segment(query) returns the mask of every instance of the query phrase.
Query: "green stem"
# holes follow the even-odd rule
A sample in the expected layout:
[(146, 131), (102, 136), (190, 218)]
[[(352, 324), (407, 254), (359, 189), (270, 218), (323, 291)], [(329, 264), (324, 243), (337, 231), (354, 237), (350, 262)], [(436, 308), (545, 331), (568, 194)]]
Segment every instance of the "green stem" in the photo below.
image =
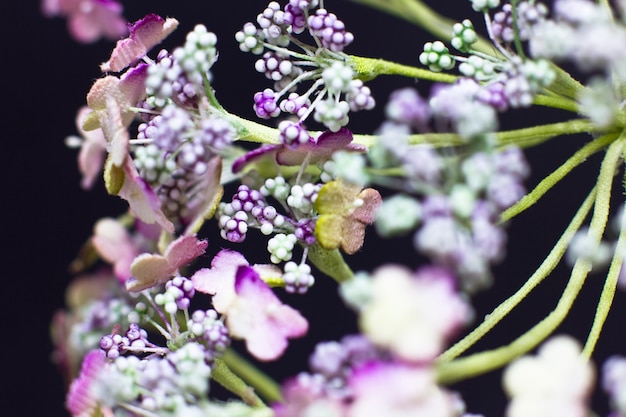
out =
[(587, 144), (576, 152), (563, 164), (549, 175), (544, 178), (531, 192), (527, 194), (510, 208), (504, 211), (501, 215), (501, 222), (509, 220), (532, 206), (545, 194), (570, 172), (592, 155), (602, 149), (615, 140), (617, 135), (613, 134), (609, 134), (600, 137)]
[[(457, 359), (450, 362), (440, 363), (437, 367), (439, 382), (447, 384), (485, 373), (504, 366), (517, 357), (531, 350), (549, 336), (568, 314), (588, 275), (591, 265), (589, 261), (579, 258), (574, 265), (570, 278), (566, 287), (554, 310), (532, 328), (508, 345), (493, 350), (477, 353), (464, 358)], [(589, 237), (597, 244), (602, 236), (608, 219), (611, 192), (614, 175), (621, 155), (623, 143), (619, 141), (613, 143), (609, 148), (602, 163), (596, 185), (597, 190), (592, 218), (589, 230)]]
[(620, 233), (604, 286), (596, 310), (593, 323), (582, 353), (585, 358), (590, 358), (594, 350), (605, 322), (608, 316), (616, 290), (618, 280), (624, 261), (624, 254), (626, 250), (626, 230), (622, 229)]
[[(592, 326), (583, 350), (583, 356), (589, 358), (594, 350), (600, 335), (602, 329), (610, 310), (614, 296), (618, 280), (624, 261), (624, 254), (626, 250), (626, 230), (622, 227), (620, 227), (620, 234), (615, 248), (613, 257), (595, 314)], [(613, 146), (619, 146), (619, 153), (626, 151), (626, 132), (625, 130)], [(608, 214), (610, 201), (610, 195), (603, 203), (603, 208)], [(622, 218), (620, 226), (624, 225), (624, 218)], [(626, 215), (622, 212), (622, 216)]]
[(380, 75), (395, 75), (446, 83), (452, 83), (458, 79), (458, 76), (439, 72), (435, 72), (425, 69), (396, 63), (380, 59), (370, 58), (366, 57), (350, 56), (350, 61), (357, 74), (357, 78), (364, 80), (370, 80)]
[(543, 262), (520, 289), (494, 309), (492, 313), (488, 314), (480, 325), (462, 339), (439, 356), (437, 360), (440, 362), (448, 362), (461, 354), (472, 346), (481, 339), (519, 304), (540, 283), (549, 275), (560, 261), (566, 251), (570, 241), (581, 226), (591, 209), (595, 198), (595, 187), (588, 195), (580, 207), (568, 226)]
[[(596, 129), (594, 125), (589, 121), (585, 119), (575, 119), (568, 121), (525, 128), (506, 131), (496, 132), (495, 135), (500, 146), (514, 145), (526, 148), (543, 143), (554, 137), (571, 134), (586, 133), (593, 133)], [(452, 133), (426, 133), (422, 134), (414, 134), (409, 137), (409, 145), (429, 144), (437, 147), (462, 145), (466, 143), (458, 134)], [(353, 138), (353, 142), (368, 147), (374, 146), (378, 139), (377, 135), (354, 134)]]
[[(449, 42), (453, 34), (452, 27), (456, 22), (441, 15), (419, 0), (351, 0), (357, 3), (363, 4), (380, 10), (400, 18), (421, 27), (439, 39)], [(492, 55), (501, 56), (498, 54), (496, 55), (493, 45), (483, 37), (479, 37), (478, 41), (472, 45), (473, 49)]]
[(341, 283), (353, 277), (354, 274), (343, 258), (340, 251), (337, 249), (330, 250), (322, 248), (318, 242), (309, 247), (308, 258), (318, 270), (334, 279), (339, 283)]
[[(223, 364), (235, 377), (240, 378), (241, 384), (245, 381), (258, 392), (259, 395), (268, 402), (275, 402), (282, 401), (282, 398), (280, 386), (272, 379), (241, 356), (232, 349), (227, 349), (222, 358)], [(248, 393), (251, 388), (246, 385), (243, 389), (243, 385), (238, 385), (238, 389)]]
[(593, 133), (596, 129), (592, 123), (585, 119), (576, 119), (568, 121), (525, 128), (507, 131), (497, 132), (496, 135), (500, 146), (514, 145), (526, 148), (540, 144), (555, 136), (582, 133)]
[(573, 78), (570, 74), (552, 62), (551, 64), (552, 69), (556, 72), (556, 78), (548, 88), (548, 90), (556, 94), (576, 100), (579, 95), (585, 87), (577, 80)]
[(547, 107), (556, 108), (569, 111), (578, 114), (579, 110), (578, 103), (573, 99), (557, 95), (547, 95), (539, 94), (534, 97), (533, 104)]

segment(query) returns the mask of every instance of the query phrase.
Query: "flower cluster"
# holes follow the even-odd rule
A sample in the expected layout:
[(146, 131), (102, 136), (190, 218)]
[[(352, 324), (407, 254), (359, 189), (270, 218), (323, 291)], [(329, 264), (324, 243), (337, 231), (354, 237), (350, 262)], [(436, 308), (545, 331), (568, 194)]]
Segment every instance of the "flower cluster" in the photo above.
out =
[[(266, 119), (277, 117), (281, 114), (292, 115), (279, 124), (280, 139), (283, 144), (293, 147), (307, 143), (310, 136), (303, 124), (312, 113), (315, 120), (335, 133), (349, 122), (349, 111), (370, 110), (376, 105), (371, 92), (356, 75), (343, 51), (354, 39), (353, 35), (345, 29), (344, 23), (334, 14), (319, 6), (317, 1), (291, 1), (282, 9), (276, 1), (272, 1), (257, 17), (257, 25), (248, 21), (235, 36), (241, 50), (262, 56), (255, 63), (255, 69), (274, 82), (274, 89), (268, 88), (254, 95), (254, 109), (258, 117)], [(316, 45), (307, 45), (297, 37), (307, 31)], [(296, 93), (297, 86), (305, 82), (312, 84), (305, 93)]]
[[(484, 37), (469, 18), (451, 25), (418, 0), (405, 9), (402, 2), (378, 2), (379, 7), (420, 22), (450, 44), (437, 40), (426, 43), (412, 66), (347, 54), (354, 36), (322, 0), (290, 0), (283, 6), (274, 0), (234, 35), (241, 50), (258, 56), (255, 66), (273, 85), (252, 95), (259, 122), (245, 119), (222, 107), (213, 88), (213, 66), (218, 64), (217, 35), (198, 23), (178, 48), (152, 50), (178, 27), (178, 20), (151, 14), (128, 26), (128, 37), (118, 40), (76, 119), (80, 137), (67, 138), (68, 145), (80, 148), (78, 163), (84, 188), (91, 188), (102, 171), (107, 192), (128, 201), (128, 212), (116, 218), (101, 218), (72, 268), (81, 274), (68, 291), (68, 311), (58, 313), (53, 322), (54, 356), (68, 379), (67, 409), (75, 416), (359, 417), (389, 416), (468, 417), (462, 392), (455, 392), (447, 385), (505, 366), (502, 385), (509, 398), (506, 416), (588, 415), (594, 375), (590, 359), (609, 311), (614, 291), (625, 283), (626, 232), (622, 206), (613, 230), (607, 228), (615, 175), (623, 165), (626, 137), (623, 107), (626, 36), (622, 10), (587, 0), (557, 0), (551, 9), (537, 1), (470, 0), (472, 8), (484, 18)], [(484, 318), (475, 330), (449, 346), (474, 318), (473, 296), (499, 278), (492, 267), (506, 257), (507, 222), (530, 207), (574, 168), (600, 151), (605, 152), (594, 186), (551, 252), (524, 286)], [(358, 333), (310, 347), (309, 369), (277, 384), (251, 361), (277, 361), (314, 326), (296, 306), (303, 297), (321, 297), (313, 283), (333, 279)], [(513, 309), (564, 259), (571, 268), (571, 278), (557, 306), (548, 316), (508, 345), (460, 357)], [(67, 16), (73, 34), (83, 41), (125, 33), (119, 29), (121, 7), (115, 1), (43, 1), (46, 14)], [(599, 273), (610, 265), (592, 327), (584, 347), (565, 335), (544, 342), (565, 318), (592, 268)], [(524, 184), (531, 170), (522, 150), (563, 135), (587, 132), (593, 137), (528, 193)], [(374, 109), (375, 99), (364, 81), (388, 74), (435, 81), (428, 92), (410, 86), (392, 91), (375, 134), (354, 134), (349, 112)], [(501, 131), (500, 114), (535, 105), (556, 108), (574, 115), (566, 121)], [(623, 360), (617, 355), (605, 363), (602, 381), (616, 416), (626, 415)], [(370, 225), (386, 243), (375, 245), (376, 268), (353, 271), (352, 255), (366, 251)], [(584, 86), (556, 64), (570, 61), (591, 77)], [(390, 262), (386, 254), (410, 246), (410, 266)], [(212, 380), (233, 394), (226, 402), (213, 392)], [(324, 309), (327, 297), (312, 300)], [(279, 117), (275, 128), (262, 123)], [(536, 356), (526, 355), (541, 344)]]

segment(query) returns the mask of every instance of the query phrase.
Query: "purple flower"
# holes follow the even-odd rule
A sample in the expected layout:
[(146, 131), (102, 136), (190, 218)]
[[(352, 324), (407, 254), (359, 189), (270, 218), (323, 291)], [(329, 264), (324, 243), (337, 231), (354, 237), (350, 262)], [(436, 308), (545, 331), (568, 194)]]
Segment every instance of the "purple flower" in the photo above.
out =
[[(212, 300), (213, 308), (218, 312), (222, 314), (226, 313), (236, 298), (235, 287), (235, 276), (237, 271), (240, 266), (249, 266), (248, 262), (242, 254), (233, 250), (223, 249), (211, 260), (211, 268), (203, 268), (199, 270), (191, 277), (195, 290), (204, 293), (212, 295)], [(256, 270), (262, 277), (281, 277), (282, 271), (273, 265), (253, 265), (252, 268)]]
[(266, 361), (276, 359), (282, 355), (288, 344), (287, 339), (305, 335), (308, 330), (308, 322), (299, 312), (289, 306), (282, 304), (275, 294), (252, 267), (246, 266), (238, 266), (235, 278), (235, 291), (237, 296), (226, 312), (226, 324), (230, 331), (231, 336), (245, 340), (248, 351), (258, 359)]
[(322, 133), (315, 139), (310, 136), (309, 141), (295, 148), (283, 144), (277, 145), (265, 145), (258, 148), (235, 160), (232, 169), (235, 173), (240, 172), (248, 165), (264, 157), (274, 156), (278, 165), (292, 166), (302, 164), (308, 158), (309, 163), (315, 163), (322, 160), (330, 159), (333, 153), (339, 150), (343, 150), (363, 152), (367, 149), (362, 145), (351, 143), (353, 138), (351, 130), (343, 128), (336, 132), (332, 132), (328, 130)]

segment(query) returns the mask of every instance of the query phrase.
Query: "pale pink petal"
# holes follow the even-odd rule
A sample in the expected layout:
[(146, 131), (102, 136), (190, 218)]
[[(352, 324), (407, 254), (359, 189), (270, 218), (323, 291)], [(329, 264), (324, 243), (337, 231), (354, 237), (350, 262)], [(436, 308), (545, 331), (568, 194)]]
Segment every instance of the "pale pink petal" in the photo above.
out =
[(101, 113), (100, 121), (103, 133), (109, 144), (108, 146), (110, 162), (117, 167), (122, 167), (129, 156), (130, 142), (130, 137), (128, 132), (122, 121), (122, 111), (116, 100), (111, 96), (107, 96), (106, 101), (106, 111)]
[(452, 417), (457, 416), (456, 403), (452, 395), (442, 390), (436, 385), (434, 371), (429, 367), (410, 366), (392, 363), (373, 362), (355, 370), (349, 381), (349, 385), (354, 395), (354, 400), (351, 405), (348, 413), (348, 417), (378, 417), (382, 416), (405, 417)]
[(125, 35), (128, 31), (125, 20), (120, 16), (122, 9), (121, 4), (111, 1), (105, 1), (84, 0), (77, 2), (73, 2), (76, 6), (64, 5), (65, 13), (68, 17), (68, 26), (71, 34), (78, 42), (89, 43), (94, 42), (103, 37), (110, 39), (116, 39)]
[(98, 221), (94, 227), (94, 234), (91, 239), (91, 241), (102, 259), (114, 265), (114, 271), (116, 276), (124, 283), (131, 275), (130, 266), (137, 255), (137, 249), (126, 228), (117, 221), (110, 218), (105, 218)]
[(239, 266), (247, 266), (248, 262), (243, 255), (235, 251), (223, 249), (212, 259), (211, 268), (203, 268), (197, 271), (191, 278), (196, 291), (212, 295), (212, 303), (215, 310), (222, 314), (226, 313), (228, 309), (236, 297), (235, 288), (235, 275)]
[(162, 255), (144, 253), (136, 257), (131, 264), (130, 268), (132, 276), (126, 283), (126, 289), (130, 292), (139, 292), (165, 282), (172, 276), (175, 271)]
[(191, 188), (188, 194), (196, 196), (187, 206), (188, 214), (184, 220), (188, 224), (184, 234), (190, 234), (197, 233), (204, 223), (204, 221), (212, 217), (223, 195), (223, 188), (220, 183), (222, 168), (222, 159), (218, 157), (214, 157), (208, 162), (206, 171), (196, 183)]
[(89, 115), (83, 122), (83, 126), (85, 130), (89, 130), (100, 127), (100, 123), (101, 113), (108, 111), (107, 108), (107, 99), (112, 97), (118, 105), (122, 120), (122, 124), (126, 127), (130, 125), (135, 116), (135, 112), (128, 109), (136, 105), (145, 95), (145, 80), (147, 76), (147, 64), (141, 64), (136, 67), (130, 69), (120, 78), (112, 76), (108, 76), (98, 79), (92, 86), (87, 95), (87, 105), (95, 112), (94, 115)]
[(119, 72), (134, 62), (146, 55), (149, 50), (168, 36), (178, 25), (178, 20), (171, 18), (164, 19), (156, 14), (149, 14), (133, 24), (130, 28), (130, 33), (128, 38), (118, 41), (116, 46), (111, 55), (109, 60), (101, 65), (102, 72)]
[(41, 5), (41, 11), (44, 16), (49, 18), (57, 15), (62, 13), (62, 7), (64, 0), (42, 0)]
[(126, 282), (126, 289), (131, 292), (138, 292), (165, 282), (176, 273), (179, 268), (190, 263), (191, 261), (205, 253), (208, 242), (198, 240), (196, 236), (181, 236), (169, 244), (165, 251), (165, 255), (151, 254), (146, 253), (138, 256), (134, 259), (130, 267), (132, 278)]
[(151, 188), (138, 173), (130, 156), (126, 161), (124, 168), (124, 177), (122, 186), (118, 194), (120, 197), (128, 201), (131, 212), (142, 221), (149, 224), (158, 223), (165, 230), (173, 234), (174, 230), (173, 222), (169, 221), (161, 209), (160, 201)]
[(164, 255), (168, 262), (175, 270), (189, 263), (196, 258), (204, 254), (208, 245), (208, 241), (204, 240), (200, 240), (194, 235), (190, 235), (186, 236), (181, 236), (168, 245)]
[(276, 359), (281, 356), (287, 346), (287, 338), (303, 336), (308, 330), (308, 322), (295, 310), (288, 306), (283, 305), (266, 283), (259, 276), (253, 268), (246, 266), (240, 266), (237, 270), (235, 281), (235, 289), (237, 297), (226, 313), (226, 323), (232, 337), (245, 339), (247, 350), (258, 359), (266, 361)]
[(78, 157), (78, 164), (82, 177), (81, 186), (85, 189), (91, 188), (102, 169), (105, 153), (106, 155), (106, 140), (101, 129), (97, 129), (89, 131), (85, 131), (82, 127), (84, 119), (91, 111), (88, 107), (84, 106), (78, 111), (76, 119), (76, 125), (79, 132), (83, 139)]

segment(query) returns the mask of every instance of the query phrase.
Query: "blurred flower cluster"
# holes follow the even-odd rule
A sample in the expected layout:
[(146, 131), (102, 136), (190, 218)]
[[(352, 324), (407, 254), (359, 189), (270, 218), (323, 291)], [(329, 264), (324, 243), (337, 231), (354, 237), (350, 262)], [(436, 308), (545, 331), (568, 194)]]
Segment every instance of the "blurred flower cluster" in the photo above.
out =
[[(324, 0), (272, 1), (234, 34), (214, 34), (199, 22), (173, 50), (157, 47), (179, 27), (177, 19), (150, 14), (129, 25), (122, 18), (122, 5), (114, 0), (43, 0), (45, 15), (66, 17), (71, 35), (80, 42), (119, 38), (76, 116), (77, 135), (66, 138), (67, 145), (78, 149), (78, 167), (86, 190), (102, 178), (107, 191), (129, 203), (127, 213), (98, 220), (76, 263), (77, 277), (68, 290), (68, 306), (53, 319), (54, 358), (69, 383), (66, 404), (73, 417), (111, 416), (440, 417), (477, 417), (452, 384), (505, 366), (503, 390), (510, 399), (505, 416), (588, 416), (597, 375), (592, 357), (616, 289), (626, 284), (623, 260), (626, 251), (626, 226), (622, 207), (611, 208), (615, 175), (620, 175), (626, 148), (624, 97), (626, 77), (626, 2), (556, 0), (551, 8), (536, 0), (469, 0), (475, 14), (457, 23), (440, 16), (419, 0), (354, 0), (413, 21), (438, 37), (419, 48), (406, 47), (408, 65), (348, 53), (355, 36)], [(490, 314), (475, 324), (473, 297), (501, 278), (492, 268), (506, 257), (507, 223), (533, 205), (572, 170), (595, 153), (603, 154), (596, 182), (547, 257), (525, 284)], [(308, 335), (309, 319), (298, 310), (297, 297), (319, 297), (309, 290), (320, 280), (334, 280), (341, 299), (356, 316), (358, 332), (312, 345), (308, 370), (294, 370), (290, 379), (276, 382), (254, 363), (278, 360), (290, 347), (290, 340)], [(506, 316), (562, 261), (571, 271), (570, 279), (554, 311), (508, 345), (461, 356)], [(253, 70), (267, 77), (268, 88), (250, 92), (249, 102), (259, 120), (249, 120), (231, 112), (218, 101), (211, 69), (218, 64), (218, 36), (234, 36), (242, 52), (257, 56)], [(529, 191), (524, 184), (531, 170), (523, 151), (560, 136), (587, 133), (590, 140)], [(551, 338), (592, 272), (606, 280), (591, 330), (584, 344), (565, 334)], [(614, 417), (626, 415), (626, 360), (617, 354), (603, 365), (600, 378)], [(394, 264), (377, 255), (378, 267), (367, 271), (351, 260), (373, 233), (387, 245), (381, 252), (410, 248), (415, 254), (411, 264)], [(500, 115), (520, 109), (562, 109), (563, 120), (550, 124), (529, 124), (514, 130), (501, 130)], [(350, 118), (352, 113), (380, 108), (385, 118), (374, 132), (359, 133)], [(405, 77), (407, 86), (377, 99), (366, 81), (383, 76)], [(427, 94), (412, 87), (416, 78), (432, 83)], [(214, 394), (213, 382), (230, 391), (230, 399)], [(578, 71), (579, 81), (559, 66), (561, 62)]]

